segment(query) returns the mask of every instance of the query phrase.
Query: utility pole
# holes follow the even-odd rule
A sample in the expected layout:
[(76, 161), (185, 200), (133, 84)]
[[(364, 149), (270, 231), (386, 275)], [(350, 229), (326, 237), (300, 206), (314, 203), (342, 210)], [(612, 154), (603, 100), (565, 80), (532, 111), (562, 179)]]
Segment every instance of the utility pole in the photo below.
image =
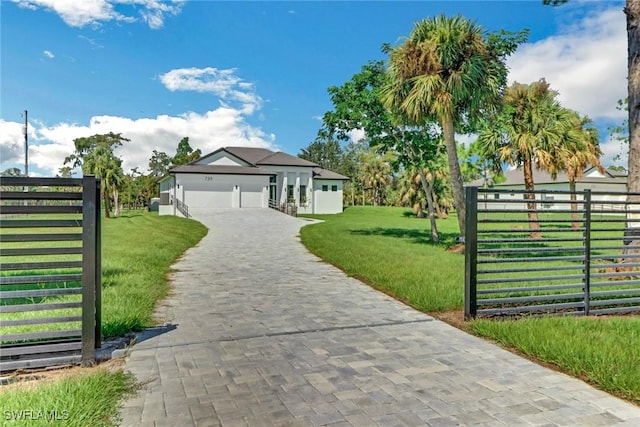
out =
[(25, 176), (27, 177), (29, 176), (28, 167), (28, 112), (26, 109), (24, 112), (25, 123), (24, 121), (24, 133), (25, 155), (25, 167), (24, 172), (25, 170)]

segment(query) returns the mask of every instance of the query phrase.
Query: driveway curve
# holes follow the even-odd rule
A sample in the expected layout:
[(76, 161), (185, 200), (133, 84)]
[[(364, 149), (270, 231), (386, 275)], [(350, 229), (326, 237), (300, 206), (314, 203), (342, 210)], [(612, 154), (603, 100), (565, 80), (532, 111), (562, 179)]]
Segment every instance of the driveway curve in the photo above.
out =
[(308, 222), (265, 209), (216, 210), (197, 218), (210, 229), (208, 235), (177, 262), (172, 276), (173, 292), (158, 310), (158, 316), (166, 325), (147, 332), (129, 351), (125, 367), (145, 385), (134, 398), (127, 400), (121, 412), (123, 426), (473, 426), (635, 426), (640, 425), (640, 409), (573, 378), (542, 367), (416, 311), (354, 279), (309, 253), (299, 241), (298, 232)]

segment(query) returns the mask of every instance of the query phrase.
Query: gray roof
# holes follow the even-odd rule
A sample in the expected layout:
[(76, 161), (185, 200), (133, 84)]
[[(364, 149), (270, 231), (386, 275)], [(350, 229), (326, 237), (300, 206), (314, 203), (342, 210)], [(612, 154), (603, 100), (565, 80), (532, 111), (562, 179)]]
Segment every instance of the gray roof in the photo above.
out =
[(257, 164), (260, 160), (273, 154), (274, 153), (270, 150), (262, 148), (246, 147), (223, 147), (215, 152), (222, 150), (226, 151), (239, 158), (251, 164)]
[[(533, 168), (533, 178), (534, 184), (556, 184), (569, 182), (567, 175), (563, 172), (558, 173), (554, 180), (551, 174), (541, 169)], [(503, 173), (506, 180), (498, 184), (494, 184), (494, 187), (509, 186), (515, 186), (524, 185), (524, 174), (522, 168), (517, 168)], [(625, 178), (615, 177), (610, 173), (605, 172), (606, 177), (590, 177), (584, 176), (576, 180), (576, 182), (585, 183), (626, 183)], [(481, 178), (466, 184), (468, 186), (482, 187), (485, 179)], [(590, 172), (593, 168), (587, 168), (584, 173)]]
[(318, 164), (281, 152), (274, 152), (270, 150), (262, 148), (244, 147), (224, 147), (219, 150), (224, 150), (233, 155), (253, 165), (267, 165), (290, 166), (314, 167)]
[(345, 176), (331, 171), (317, 167), (316, 167), (314, 168), (313, 169), (313, 174), (314, 178), (320, 179), (337, 180), (349, 180), (349, 178)]
[(256, 164), (269, 165), (297, 166), (310, 167), (314, 167), (318, 166), (317, 164), (304, 159), (281, 152), (276, 152), (256, 162)]
[(224, 175), (229, 174), (254, 175), (272, 175), (274, 174), (262, 168), (256, 167), (233, 166), (223, 165), (183, 165), (170, 170), (170, 173), (191, 173), (214, 174)]

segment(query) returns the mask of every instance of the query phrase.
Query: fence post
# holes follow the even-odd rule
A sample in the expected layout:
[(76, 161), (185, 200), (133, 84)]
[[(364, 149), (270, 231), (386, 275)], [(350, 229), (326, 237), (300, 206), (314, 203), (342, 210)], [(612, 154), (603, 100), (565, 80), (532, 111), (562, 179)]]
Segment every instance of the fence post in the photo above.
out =
[(96, 180), (95, 200), (96, 212), (96, 217), (95, 238), (96, 238), (95, 249), (96, 254), (95, 267), (95, 344), (94, 348), (98, 349), (101, 348), (101, 315), (102, 309), (101, 286), (101, 180)]
[(466, 320), (476, 317), (477, 311), (477, 214), (478, 188), (470, 186), (466, 188), (466, 200), (465, 233), (465, 299), (464, 316)]
[(95, 351), (96, 293), (96, 238), (97, 216), (101, 215), (97, 208), (97, 187), (97, 179), (93, 176), (83, 176), (82, 229), (82, 353), (81, 357), (83, 366), (95, 364)]
[(584, 315), (590, 315), (590, 303), (591, 259), (591, 189), (585, 189), (583, 198), (584, 200), (584, 210), (585, 208), (584, 217), (584, 249), (585, 253), (584, 264), (584, 275), (583, 279), (584, 289), (583, 288), (584, 296)]

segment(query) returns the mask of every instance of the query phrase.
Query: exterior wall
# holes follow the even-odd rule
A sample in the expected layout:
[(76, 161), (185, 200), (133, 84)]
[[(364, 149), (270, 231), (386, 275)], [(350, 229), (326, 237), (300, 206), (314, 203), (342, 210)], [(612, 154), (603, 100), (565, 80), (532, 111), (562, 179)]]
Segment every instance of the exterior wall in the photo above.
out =
[(268, 193), (269, 177), (262, 175), (221, 175), (199, 174), (176, 174), (176, 197), (188, 206), (190, 215), (206, 212), (210, 208), (234, 208), (245, 207), (262, 208), (267, 207), (268, 199)]
[[(288, 202), (288, 186), (293, 184), (293, 196), (295, 200), (295, 204), (299, 207), (298, 212), (303, 213), (313, 213), (313, 198), (312, 194), (313, 178), (312, 176), (313, 172), (311, 167), (283, 166), (261, 165), (262, 168), (270, 171), (276, 174), (276, 191), (277, 197), (276, 204), (280, 205)], [(306, 195), (301, 193), (301, 186), (306, 186)], [(306, 201), (302, 202), (303, 196), (306, 196)]]
[[(343, 210), (343, 181), (339, 180), (329, 180), (315, 179), (313, 185), (313, 193), (314, 209), (313, 213), (318, 214), (330, 214), (341, 213)], [(336, 191), (332, 191), (334, 185), (336, 187)], [(326, 191), (323, 191), (323, 186), (326, 186)]]

